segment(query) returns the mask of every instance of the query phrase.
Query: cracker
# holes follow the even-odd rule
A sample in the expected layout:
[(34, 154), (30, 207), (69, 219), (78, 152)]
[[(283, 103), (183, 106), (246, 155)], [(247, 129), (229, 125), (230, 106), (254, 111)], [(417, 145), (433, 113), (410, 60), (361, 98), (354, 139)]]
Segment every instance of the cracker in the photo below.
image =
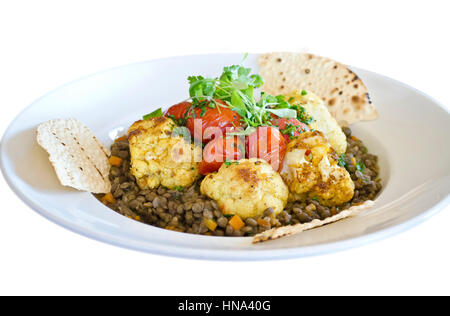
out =
[(323, 220), (316, 219), (308, 223), (292, 225), (274, 228), (263, 232), (253, 237), (253, 243), (257, 243), (280, 238), (282, 237), (296, 234), (335, 222), (346, 218), (351, 217), (358, 215), (362, 211), (371, 208), (374, 204), (374, 202), (369, 200), (359, 205), (350, 207), (349, 209), (343, 211), (336, 215), (327, 218)]
[(37, 129), (37, 143), (48, 152), (50, 161), (55, 169), (58, 178), (62, 185), (72, 187), (79, 190), (95, 193), (105, 193), (110, 192), (111, 186), (109, 179), (109, 175), (110, 165), (108, 160), (109, 152), (88, 128), (76, 119), (56, 119), (40, 124)]
[(316, 56), (311, 54), (295, 53), (279, 53), (273, 53), (263, 54), (259, 56), (259, 73), (264, 79), (264, 84), (262, 90), (274, 95), (285, 95), (295, 90), (299, 90), (303, 89), (311, 91), (322, 98), (331, 114), (338, 122), (342, 127), (360, 121), (372, 120), (377, 118), (378, 114), (370, 99), (367, 88), (358, 76), (346, 66), (340, 63), (324, 57)]

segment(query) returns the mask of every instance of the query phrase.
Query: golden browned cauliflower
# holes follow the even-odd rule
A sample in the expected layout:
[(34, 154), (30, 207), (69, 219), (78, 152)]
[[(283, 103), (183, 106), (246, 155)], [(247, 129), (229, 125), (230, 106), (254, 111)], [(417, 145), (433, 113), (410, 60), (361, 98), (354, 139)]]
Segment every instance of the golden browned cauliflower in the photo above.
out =
[(327, 206), (335, 206), (349, 201), (354, 196), (354, 184), (349, 174), (346, 169), (338, 165), (338, 159), (337, 155), (322, 132), (317, 131), (303, 133), (297, 138), (293, 140), (288, 144), (282, 167), (280, 174), (288, 186), (290, 191), (290, 200), (299, 201), (303, 201), (308, 198), (317, 198), (320, 203)]
[(339, 154), (346, 153), (347, 144), (346, 137), (336, 120), (330, 113), (327, 107), (324, 103), (323, 100), (313, 93), (309, 91), (305, 94), (298, 90), (297, 90), (290, 93), (287, 98), (292, 99), (294, 104), (301, 105), (305, 110), (307, 114), (313, 118), (313, 121), (309, 124), (310, 130), (318, 130), (324, 133), (324, 134), (328, 139), (333, 149)]
[(217, 201), (218, 205), (224, 214), (236, 214), (243, 218), (262, 215), (265, 210), (269, 207), (273, 209), (275, 214), (280, 213), (286, 205), (289, 193), (288, 189), (281, 177), (265, 160), (253, 158), (251, 159), (243, 159), (229, 164), (223, 164), (217, 173), (208, 175), (201, 183), (201, 193)]
[(176, 187), (184, 187), (192, 185), (199, 178), (198, 165), (194, 160), (194, 156), (199, 154), (198, 149), (190, 143), (185, 141), (182, 135), (176, 136), (171, 136), (176, 125), (171, 119), (164, 117), (159, 117), (136, 122), (130, 127), (128, 137), (130, 146), (131, 160), (131, 172), (135, 177), (140, 188), (145, 189), (158, 187), (160, 185), (172, 189)]

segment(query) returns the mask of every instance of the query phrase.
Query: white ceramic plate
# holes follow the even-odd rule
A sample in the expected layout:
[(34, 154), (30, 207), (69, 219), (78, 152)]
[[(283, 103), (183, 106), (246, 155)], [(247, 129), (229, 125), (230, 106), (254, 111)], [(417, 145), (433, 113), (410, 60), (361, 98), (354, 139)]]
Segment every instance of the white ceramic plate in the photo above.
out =
[[(379, 156), (384, 189), (376, 200), (376, 207), (355, 217), (294, 236), (255, 245), (251, 244), (251, 237), (237, 238), (201, 236), (170, 231), (143, 224), (119, 215), (100, 203), (90, 194), (63, 187), (59, 184), (45, 151), (38, 146), (35, 140), (35, 126), (44, 121), (57, 118), (77, 118), (90, 127), (103, 143), (110, 145), (117, 134), (127, 129), (132, 122), (159, 107), (167, 107), (187, 97), (187, 76), (197, 74), (217, 76), (224, 66), (241, 63), (242, 55), (235, 54), (186, 56), (164, 59), (130, 65), (102, 72), (68, 84), (51, 92), (26, 108), (12, 123), (5, 133), (1, 145), (1, 167), (6, 179), (15, 193), (33, 209), (50, 220), (71, 230), (98, 240), (120, 246), (153, 253), (183, 257), (226, 260), (255, 260), (300, 257), (335, 251), (356, 246), (386, 237), (411, 227), (428, 218), (450, 203), (450, 114), (434, 100), (418, 91), (394, 80), (360, 69), (354, 69), (367, 85), (374, 103), (379, 110), (380, 118), (376, 121), (355, 124), (352, 128), (354, 133), (368, 145), (370, 151)], [(245, 64), (257, 71), (257, 55), (250, 55)]]

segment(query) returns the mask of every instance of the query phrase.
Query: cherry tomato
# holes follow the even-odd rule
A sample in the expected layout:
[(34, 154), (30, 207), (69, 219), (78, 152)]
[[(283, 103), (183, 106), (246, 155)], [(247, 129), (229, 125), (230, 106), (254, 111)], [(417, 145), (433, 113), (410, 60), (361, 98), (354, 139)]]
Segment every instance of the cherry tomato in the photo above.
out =
[(292, 138), (292, 137), (296, 137), (300, 135), (302, 132), (309, 131), (309, 127), (305, 124), (296, 119), (279, 118), (277, 119), (271, 120), (271, 122), (273, 126), (278, 128), (283, 135), (283, 136), (287, 143), (289, 143)]
[(177, 120), (184, 119), (186, 116), (190, 106), (191, 106), (191, 103), (189, 102), (183, 102), (179, 103), (170, 107), (164, 114), (165, 117), (172, 117), (172, 116)]
[(270, 113), (271, 118), (273, 119), (277, 119), (280, 117), (272, 113)]
[(273, 169), (277, 171), (281, 170), (281, 163), (284, 157), (286, 149), (286, 142), (283, 136), (280, 131), (276, 128), (268, 126), (257, 127), (257, 130), (248, 137), (247, 146), (247, 152), (249, 158), (260, 158), (265, 160), (272, 165)]
[(199, 164), (199, 172), (204, 175), (206, 175), (210, 173), (218, 170), (225, 161), (239, 160), (245, 157), (244, 146), (245, 142), (242, 137), (235, 136), (233, 137), (220, 137), (210, 141), (205, 147), (203, 151), (203, 160)]
[[(229, 129), (236, 128), (241, 126), (241, 117), (234, 111), (227, 107), (223, 107), (219, 105), (215, 105), (211, 108), (206, 102), (202, 108), (197, 107), (189, 112), (189, 118), (187, 119), (186, 126), (194, 137), (198, 140), (202, 137), (202, 142), (206, 143), (210, 140), (222, 135)], [(221, 104), (225, 104), (220, 100), (215, 100), (216, 103)]]

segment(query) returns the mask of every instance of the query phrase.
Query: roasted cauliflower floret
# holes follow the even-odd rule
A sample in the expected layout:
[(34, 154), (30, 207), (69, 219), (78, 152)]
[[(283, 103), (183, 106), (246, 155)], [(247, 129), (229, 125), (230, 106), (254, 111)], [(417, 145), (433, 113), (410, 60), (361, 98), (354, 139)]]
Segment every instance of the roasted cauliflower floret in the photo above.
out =
[(217, 201), (218, 204), (223, 214), (236, 214), (243, 218), (258, 216), (262, 215), (267, 208), (272, 208), (275, 214), (280, 213), (284, 208), (287, 202), (289, 192), (287, 187), (278, 173), (274, 171), (270, 164), (261, 159), (251, 158), (253, 159), (244, 159), (228, 164), (223, 164), (217, 173), (209, 174), (201, 183), (201, 193)]
[(313, 118), (313, 121), (309, 124), (310, 130), (317, 130), (323, 132), (328, 139), (333, 149), (339, 154), (346, 153), (347, 144), (346, 137), (341, 128), (334, 117), (331, 115), (323, 101), (315, 94), (309, 91), (305, 94), (297, 90), (289, 94), (287, 98), (293, 98), (293, 103), (302, 106), (305, 110), (307, 114)]
[(176, 187), (183, 187), (192, 185), (199, 177), (198, 166), (195, 157), (202, 151), (189, 142), (185, 141), (182, 135), (171, 135), (177, 125), (171, 119), (163, 117), (159, 117), (136, 122), (131, 126), (128, 132), (128, 137), (130, 146), (131, 160), (131, 173), (135, 176), (137, 183), (141, 189), (152, 189), (160, 185), (172, 189)]
[(349, 174), (346, 169), (338, 165), (338, 159), (337, 155), (322, 132), (318, 131), (312, 132), (305, 132), (288, 144), (281, 172), (282, 177), (288, 186), (290, 191), (290, 200), (297, 201), (303, 201), (309, 198), (316, 198), (322, 204), (328, 206), (333, 206), (342, 204), (349, 201), (354, 196), (354, 184)]

